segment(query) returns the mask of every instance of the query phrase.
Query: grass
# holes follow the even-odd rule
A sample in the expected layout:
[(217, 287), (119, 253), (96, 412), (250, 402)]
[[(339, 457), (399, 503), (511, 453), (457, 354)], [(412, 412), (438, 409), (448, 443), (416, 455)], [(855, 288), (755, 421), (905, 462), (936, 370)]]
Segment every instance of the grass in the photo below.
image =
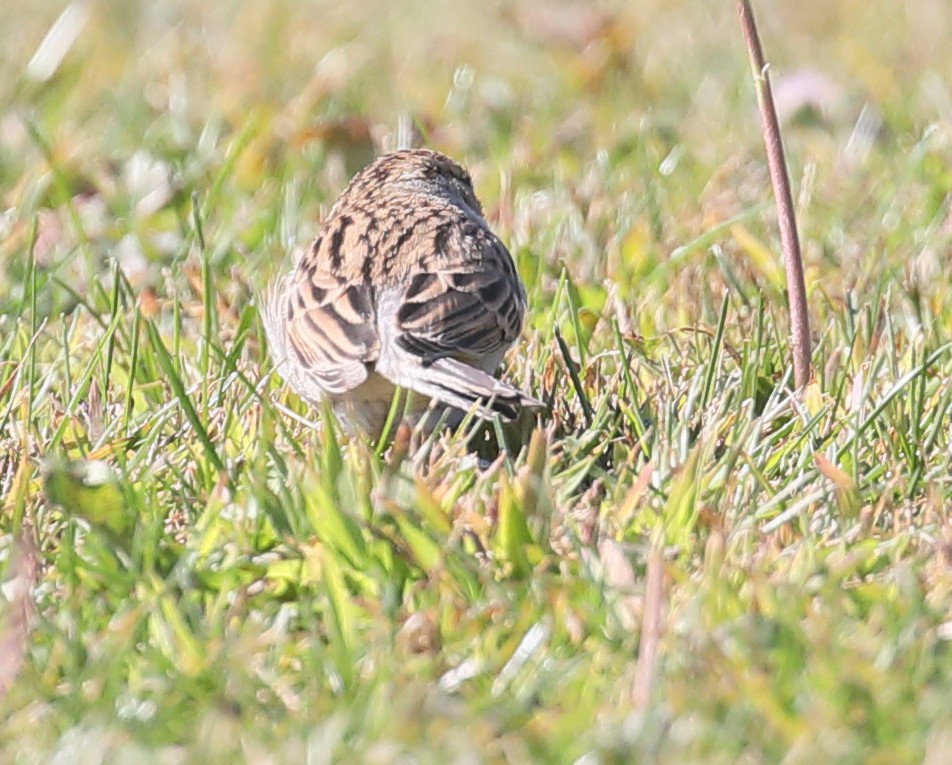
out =
[[(900, 15), (884, 0), (756, 8), (776, 87), (806, 66), (840, 83), (824, 114), (789, 117), (784, 127), (807, 267), (816, 378), (801, 404), (793, 402), (783, 278), (753, 90), (732, 2), (471, 5), (466, 3), (167, 3), (39, 0), (0, 36), (0, 550), (5, 579), (0, 617), (0, 751), (5, 762), (373, 762), (942, 763), (952, 735), (952, 524), (952, 297), (946, 272), (952, 243), (952, 62), (944, 34), (952, 20), (943, 0), (921, 0)], [(545, 427), (487, 467), (451, 436), (416, 454), (345, 438), (273, 376), (255, 301), (361, 163), (413, 130), (468, 165), (495, 229), (511, 247), (530, 294), (531, 319), (504, 375), (554, 405)]]

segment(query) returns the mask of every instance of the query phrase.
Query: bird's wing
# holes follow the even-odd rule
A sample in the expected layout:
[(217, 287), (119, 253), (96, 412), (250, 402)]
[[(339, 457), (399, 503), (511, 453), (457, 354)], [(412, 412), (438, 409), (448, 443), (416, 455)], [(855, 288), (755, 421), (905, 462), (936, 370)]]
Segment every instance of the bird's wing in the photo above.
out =
[(454, 227), (434, 249), (435, 257), (421, 260), (420, 270), (409, 278), (407, 288), (380, 299), (381, 351), (376, 370), (395, 383), (465, 410), (476, 404), (480, 415), (497, 412), (512, 420), (522, 406), (542, 406), (536, 400), (487, 373), (520, 335), (526, 308), (526, 296), (510, 256), (504, 245), (484, 226), (464, 225)]
[(318, 270), (299, 267), (289, 279), (280, 318), (286, 334), (286, 354), (294, 354), (299, 364), (297, 374), (307, 378), (324, 392), (332, 394), (343, 394), (364, 382), (368, 375), (368, 365), (376, 359), (379, 346), (371, 285), (347, 281)]
[(498, 360), (520, 335), (526, 308), (526, 296), (510, 256), (504, 245), (483, 225), (462, 225), (449, 230), (442, 242), (435, 243), (438, 254), (411, 277), (395, 313), (396, 341), (402, 349), (418, 357), (425, 367), (442, 358), (452, 358), (476, 366), (483, 366), (488, 358)]

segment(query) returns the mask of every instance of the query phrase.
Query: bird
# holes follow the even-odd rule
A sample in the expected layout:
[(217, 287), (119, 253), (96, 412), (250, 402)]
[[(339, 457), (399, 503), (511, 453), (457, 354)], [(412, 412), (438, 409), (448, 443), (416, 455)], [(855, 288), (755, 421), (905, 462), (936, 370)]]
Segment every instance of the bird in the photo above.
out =
[(275, 281), (263, 310), (263, 321), (275, 368), (295, 392), (314, 405), (328, 404), (345, 429), (381, 437), (397, 389), (413, 391), (411, 418), (417, 424), (427, 412), (440, 414), (449, 409), (448, 421), (458, 423), (469, 410), (483, 419), (517, 420), (522, 411), (536, 412), (544, 406), (539, 400), (494, 376), (504, 355), (520, 338), (527, 310), (527, 294), (509, 251), (488, 225), (468, 172), (453, 159), (430, 149), (408, 149), (381, 155), (356, 174), (329, 211), (313, 242), (287, 275)]

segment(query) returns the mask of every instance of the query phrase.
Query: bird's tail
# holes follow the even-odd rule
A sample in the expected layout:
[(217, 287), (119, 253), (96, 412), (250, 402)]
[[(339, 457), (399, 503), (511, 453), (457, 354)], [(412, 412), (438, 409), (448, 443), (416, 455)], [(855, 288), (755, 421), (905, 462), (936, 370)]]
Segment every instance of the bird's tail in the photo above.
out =
[(444, 358), (436, 361), (423, 369), (421, 374), (414, 375), (415, 379), (403, 382), (404, 386), (464, 411), (475, 408), (475, 413), (485, 419), (491, 419), (494, 414), (498, 414), (505, 420), (510, 421), (518, 419), (520, 411), (525, 409), (536, 410), (542, 409), (546, 406), (540, 401), (512, 386), (478, 369), (452, 358)]

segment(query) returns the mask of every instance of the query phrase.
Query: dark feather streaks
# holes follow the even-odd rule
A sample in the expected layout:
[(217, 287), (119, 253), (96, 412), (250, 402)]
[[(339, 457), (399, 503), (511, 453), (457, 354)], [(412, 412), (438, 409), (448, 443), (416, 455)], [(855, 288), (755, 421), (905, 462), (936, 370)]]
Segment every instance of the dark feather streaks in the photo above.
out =
[[(331, 393), (343, 393), (364, 381), (380, 356), (379, 322), (393, 321), (395, 344), (426, 368), (447, 357), (480, 369), (493, 364), (520, 334), (526, 303), (525, 293), (508, 250), (487, 227), (467, 173), (453, 161), (431, 152), (400, 152), (382, 158), (357, 175), (332, 208), (324, 226), (289, 283), (286, 327), (289, 344), (307, 372)], [(402, 294), (392, 316), (377, 316), (379, 294)], [(493, 406), (514, 408), (517, 404), (498, 402)]]

